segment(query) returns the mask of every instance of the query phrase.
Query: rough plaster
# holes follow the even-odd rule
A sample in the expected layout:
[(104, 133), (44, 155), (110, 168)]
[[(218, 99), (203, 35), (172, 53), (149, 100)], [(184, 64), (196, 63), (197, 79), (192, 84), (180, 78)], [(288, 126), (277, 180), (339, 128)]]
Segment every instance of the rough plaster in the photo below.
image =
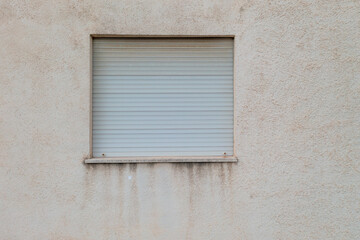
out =
[[(220, 239), (224, 240), (245, 239), (360, 239), (360, 2), (356, 0), (241, 1), (145, 0), (44, 1), (2, 0), (0, 6), (0, 239), (96, 240), (101, 239)], [(89, 81), (90, 77), (89, 56), (90, 34), (235, 35), (236, 151), (239, 163), (134, 164), (86, 165), (82, 161), (89, 155)]]

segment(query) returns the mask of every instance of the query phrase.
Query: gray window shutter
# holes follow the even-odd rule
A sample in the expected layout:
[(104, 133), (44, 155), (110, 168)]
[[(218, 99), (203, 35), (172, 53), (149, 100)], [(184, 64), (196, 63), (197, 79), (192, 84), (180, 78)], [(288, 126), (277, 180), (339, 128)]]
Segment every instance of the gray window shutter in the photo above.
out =
[(154, 156), (214, 156), (233, 155), (233, 39), (228, 38), (100, 38), (94, 38), (93, 43), (93, 84), (92, 97), (93, 157)]

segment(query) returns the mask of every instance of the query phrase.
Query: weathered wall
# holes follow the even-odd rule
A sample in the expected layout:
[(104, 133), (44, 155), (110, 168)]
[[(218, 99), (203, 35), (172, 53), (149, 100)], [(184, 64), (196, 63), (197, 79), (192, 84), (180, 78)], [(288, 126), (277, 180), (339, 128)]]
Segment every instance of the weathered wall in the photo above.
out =
[[(360, 232), (360, 2), (356, 0), (241, 1), (145, 0), (48, 1), (36, 0), (28, 1), (2, 0), (0, 4), (0, 239), (158, 239), (223, 239), (359, 239)], [(89, 154), (89, 50), (91, 33), (125, 34), (210, 35), (234, 34), (236, 61), (236, 152), (240, 162), (234, 164), (151, 164), (129, 165), (84, 165), (83, 160)]]

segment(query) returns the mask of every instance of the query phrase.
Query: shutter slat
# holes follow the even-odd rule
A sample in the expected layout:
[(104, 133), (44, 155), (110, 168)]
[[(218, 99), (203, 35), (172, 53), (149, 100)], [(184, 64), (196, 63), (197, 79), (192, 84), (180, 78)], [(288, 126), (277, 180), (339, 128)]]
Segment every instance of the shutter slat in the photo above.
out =
[[(147, 111), (149, 112), (143, 111), (137, 111), (127, 112), (126, 115), (134, 117), (135, 116), (147, 117), (148, 116), (167, 116), (165, 115), (181, 117), (182, 116), (192, 116), (194, 115), (194, 111), (188, 110), (186, 111), (166, 111), (168, 112), (160, 111)], [(231, 111), (198, 111), (196, 114), (198, 116), (210, 116), (208, 117), (216, 116), (227, 115), (231, 114)], [(125, 114), (121, 111), (93, 111), (93, 116), (124, 116)], [(214, 115), (214, 112), (218, 113)]]
[[(228, 153), (232, 151), (232, 147), (225, 147), (221, 146), (217, 147), (211, 146), (189, 146), (167, 147), (163, 146), (161, 147), (120, 147), (114, 148), (110, 147), (104, 148), (105, 147), (98, 148), (94, 148), (95, 153), (96, 152), (101, 152), (103, 151), (106, 155), (106, 152), (110, 153), (118, 151), (119, 152), (123, 151), (130, 152), (138, 153), (141, 152), (155, 153), (168, 152), (178, 152), (182, 151), (187, 152), (210, 151), (214, 151), (212, 152), (218, 151), (218, 155), (222, 155), (222, 153), (226, 152)], [(183, 149), (186, 148), (186, 150)]]
[(233, 154), (233, 40), (228, 38), (213, 38), (209, 39), (191, 38), (141, 38), (95, 38), (93, 42), (93, 153), (93, 157), (170, 156), (220, 156)]
[(205, 87), (197, 86), (191, 87), (191, 85), (159, 85), (153, 84), (155, 85), (148, 84), (139, 86), (131, 85), (121, 86), (123, 85), (116, 85), (114, 84), (112, 88), (108, 85), (104, 85), (100, 87), (95, 85), (93, 89), (97, 93), (103, 93), (102, 91), (106, 91), (104, 93), (106, 93), (110, 90), (123, 92), (124, 91), (134, 92), (138, 91), (146, 93), (148, 92), (150, 93), (161, 92), (168, 93), (166, 92), (182, 93), (203, 92), (224, 92), (222, 91), (228, 92), (232, 90), (232, 85), (214, 85)]
[[(151, 139), (141, 138), (134, 139), (134, 138), (130, 139), (126, 138), (126, 139), (110, 139), (105, 138), (99, 139), (99, 140), (96, 144), (98, 145), (106, 143), (118, 144), (129, 143), (158, 143), (177, 143), (186, 144), (191, 142), (192, 143), (202, 143), (204, 142), (204, 138), (197, 138), (191, 139), (191, 141), (190, 142), (188, 138), (182, 137), (184, 138), (155, 138)], [(214, 139), (208, 139), (207, 143), (230, 143), (234, 140), (230, 138), (218, 138)], [(119, 146), (121, 145), (116, 145)]]
[(205, 142), (205, 144), (203, 140), (203, 142), (176, 142), (172, 143), (168, 142), (153, 142), (143, 143), (139, 142), (127, 143), (122, 142), (122, 143), (113, 142), (97, 143), (93, 146), (95, 150), (98, 149), (102, 150), (103, 149), (107, 149), (112, 148), (110, 149), (125, 148), (162, 148), (160, 147), (169, 148), (175, 148), (186, 147), (191, 148), (196, 146), (197, 147), (227, 147), (233, 142), (229, 141), (209, 142)]
[(232, 104), (230, 101), (210, 102), (192, 102), (188, 101), (190, 102), (156, 102), (158, 103), (150, 102), (140, 102), (136, 103), (122, 102), (98, 102), (93, 104), (93, 107), (97, 108), (108, 107), (119, 107), (119, 109), (123, 107), (210, 107), (208, 108), (215, 107), (219, 107), (221, 106), (228, 107), (232, 108)]
[(99, 107), (93, 106), (93, 110), (97, 111), (101, 111), (105, 112), (110, 111), (114, 111), (127, 112), (127, 111), (131, 112), (135, 111), (136, 112), (140, 112), (165, 111), (182, 111), (186, 110), (199, 111), (225, 111), (223, 110), (231, 111), (233, 107), (229, 106), (228, 107), (224, 106), (204, 106), (206, 107), (198, 106), (178, 106), (166, 107), (168, 106), (150, 107), (143, 106), (135, 107), (134, 106), (114, 107), (109, 106), (103, 107)]
[(231, 82), (232, 82), (232, 75), (228, 74), (229, 75), (220, 76), (222, 75), (214, 76), (187, 76), (183, 75), (179, 76), (170, 75), (166, 76), (145, 76), (138, 76), (134, 75), (130, 76), (123, 75), (115, 76), (94, 76), (93, 78), (94, 82), (96, 80), (114, 80), (118, 81), (127, 80), (140, 80), (138, 79), (150, 81), (155, 80), (164, 80), (168, 81), (179, 80), (187, 80), (191, 81), (196, 80), (207, 80), (205, 81), (216, 80), (223, 81), (227, 80)]
[(224, 39), (219, 38), (210, 40), (208, 39), (164, 39), (158, 40), (160, 39), (112, 39), (95, 39), (93, 43), (94, 45), (94, 50), (98, 47), (117, 47), (132, 48), (136, 47), (151, 48), (151, 47), (166, 48), (192, 47), (201, 48), (217, 47), (232, 48), (233, 46), (232, 40)]
[(232, 102), (232, 98), (213, 98), (209, 99), (199, 98), (187, 98), (189, 99), (174, 98), (168, 99), (170, 98), (145, 98), (147, 97), (139, 98), (102, 98), (94, 97), (94, 105), (100, 103), (129, 103), (133, 104), (138, 103), (175, 103), (173, 104), (180, 103), (186, 103), (190, 102), (194, 104), (199, 103), (207, 103), (211, 102), (216, 103), (230, 103)]
[[(152, 125), (174, 124), (204, 124), (205, 120), (186, 120), (182, 119), (178, 120), (179, 119), (171, 120), (166, 120), (156, 119), (150, 120), (146, 119), (128, 120), (127, 121), (122, 119), (123, 118), (118, 118), (116, 119), (109, 120), (103, 119), (100, 120), (102, 121), (94, 121), (94, 125), (98, 126), (105, 125), (128, 124), (133, 124), (133, 125), (137, 124), (141, 124), (142, 125), (148, 123)], [(232, 124), (233, 120), (231, 119), (210, 119), (212, 120), (206, 119), (207, 124), (211, 123), (218, 124)]]
[[(215, 66), (193, 66), (189, 65), (185, 66), (184, 65), (174, 66), (163, 66), (160, 64), (156, 65), (158, 66), (152, 65), (154, 66), (139, 66), (135, 65), (123, 66), (98, 66), (94, 68), (93, 69), (94, 73), (100, 72), (104, 72), (104, 75), (112, 75), (112, 73), (117, 72), (123, 73), (129, 71), (151, 72), (152, 73), (156, 71), (176, 71), (174, 72), (181, 71), (191, 71), (191, 73), (201, 72), (205, 72), (205, 76), (207, 71), (212, 71), (219, 72), (223, 71), (226, 75), (230, 69), (231, 72), (232, 66), (216, 66), (216, 71), (214, 68)], [(183, 69), (179, 70), (179, 68), (180, 67)], [(99, 75), (101, 74), (97, 74), (95, 75)]]
[[(164, 151), (160, 151), (154, 152), (146, 151), (143, 149), (128, 149), (128, 151), (123, 151), (121, 150), (117, 152), (113, 152), (107, 151), (107, 153), (103, 156), (106, 157), (120, 157), (118, 156), (125, 157), (149, 157), (170, 156), (182, 157), (193, 156), (223, 156), (223, 152), (226, 152), (228, 156), (232, 156), (232, 151), (224, 149), (224, 151), (212, 151), (210, 147), (209, 149), (193, 149), (190, 151), (171, 151), (164, 149)], [(102, 152), (97, 151), (93, 151), (93, 156), (96, 157), (103, 157)], [(167, 155), (164, 154), (166, 153)]]
[(135, 67), (153, 67), (151, 66), (158, 67), (158, 66), (165, 67), (178, 67), (176, 66), (183, 67), (232, 67), (233, 65), (231, 61), (221, 61), (217, 62), (213, 61), (190, 61), (184, 60), (182, 61), (128, 61), (97, 61), (96, 66), (97, 70), (98, 68), (107, 67), (128, 67), (126, 66)]
[[(202, 134), (223, 133), (228, 133), (232, 134), (232, 128), (214, 128), (212, 129), (134, 129), (121, 129), (123, 130), (115, 129), (101, 129), (103, 130), (93, 129), (93, 131), (94, 135), (101, 134), (108, 134), (112, 135), (121, 134)], [(231, 136), (233, 135), (228, 135)]]
[[(158, 120), (167, 121), (186, 121), (193, 120), (197, 121), (197, 120), (201, 121), (208, 120), (206, 121), (219, 120), (232, 120), (232, 117), (227, 114), (223, 115), (213, 116), (210, 115), (212, 114), (202, 115), (193, 116), (191, 115), (180, 115), (180, 113), (177, 115), (165, 115), (161, 116), (157, 115), (148, 115), (144, 114), (138, 115), (131, 115), (123, 116), (122, 114), (116, 115), (110, 115), (109, 113), (105, 113), (101, 115), (93, 115), (93, 119), (95, 120), (106, 121), (129, 121), (133, 122), (144, 121), (160, 121)], [(146, 117), (146, 119), (143, 118)]]
[[(196, 85), (189, 83), (179, 83), (173, 84), (169, 83), (163, 84), (150, 83), (148, 82), (144, 84), (136, 84), (136, 82), (129, 84), (125, 82), (126, 83), (111, 83), (95, 82), (93, 86), (94, 89), (99, 89), (99, 90), (103, 89), (112, 88), (119, 88), (140, 89), (154, 89), (165, 88), (163, 89), (172, 88), (177, 88), (186, 89), (190, 88), (195, 89), (201, 88), (202, 89), (205, 88), (201, 86), (201, 84)], [(207, 89), (220, 88), (225, 88), (232, 89), (232, 84), (226, 84), (216, 83), (209, 86), (206, 86)]]
[(102, 132), (95, 134), (99, 143), (105, 140), (110, 141), (117, 141), (115, 140), (124, 141), (132, 141), (130, 140), (139, 141), (147, 141), (151, 140), (152, 141), (168, 140), (189, 141), (199, 139), (203, 142), (205, 138), (210, 141), (219, 141), (222, 139), (230, 139), (229, 134), (227, 133), (208, 133), (205, 135), (202, 133), (179, 133), (175, 135), (173, 134), (162, 133), (144, 134), (143, 135), (137, 134), (125, 134), (127, 133), (111, 134)]
[(130, 48), (122, 47), (101, 47), (97, 46), (97, 48), (95, 48), (93, 52), (96, 57), (97, 54), (101, 55), (102, 54), (106, 55), (107, 54), (116, 54), (139, 53), (151, 53), (155, 55), (160, 53), (165, 54), (173, 53), (174, 54), (185, 54), (191, 52), (210, 54), (211, 53), (232, 53), (232, 49), (230, 48), (216, 48), (206, 47), (208, 48), (202, 47), (203, 48), (197, 47), (191, 47), (193, 48), (185, 47), (180, 48), (168, 47), (169, 48), (163, 47), (134, 47)]
[(101, 129), (105, 130), (108, 129), (119, 129), (117, 130), (124, 129), (145, 129), (143, 130), (152, 129), (195, 129), (193, 128), (199, 129), (203, 129), (203, 128), (207, 129), (211, 128), (216, 129), (216, 128), (220, 128), (225, 124), (155, 124), (147, 124), (149, 125), (141, 124), (105, 124), (107, 125), (101, 124), (92, 125), (94, 130)]

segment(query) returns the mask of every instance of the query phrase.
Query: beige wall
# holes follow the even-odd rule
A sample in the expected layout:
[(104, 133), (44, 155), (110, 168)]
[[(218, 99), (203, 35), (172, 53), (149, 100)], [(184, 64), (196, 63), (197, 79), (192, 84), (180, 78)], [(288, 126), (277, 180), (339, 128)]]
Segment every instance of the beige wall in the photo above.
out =
[[(300, 0), (296, 1), (182, 0), (153, 0), (39, 1), (2, 0), (0, 4), (0, 231), (0, 239), (144, 239), (148, 240), (191, 239), (233, 240), (238, 239), (359, 239), (360, 231), (360, 2), (356, 0)], [(236, 101), (236, 152), (240, 162), (234, 164), (142, 164), (84, 165), (83, 160), (89, 155), (89, 80), (90, 34), (235, 35)]]

